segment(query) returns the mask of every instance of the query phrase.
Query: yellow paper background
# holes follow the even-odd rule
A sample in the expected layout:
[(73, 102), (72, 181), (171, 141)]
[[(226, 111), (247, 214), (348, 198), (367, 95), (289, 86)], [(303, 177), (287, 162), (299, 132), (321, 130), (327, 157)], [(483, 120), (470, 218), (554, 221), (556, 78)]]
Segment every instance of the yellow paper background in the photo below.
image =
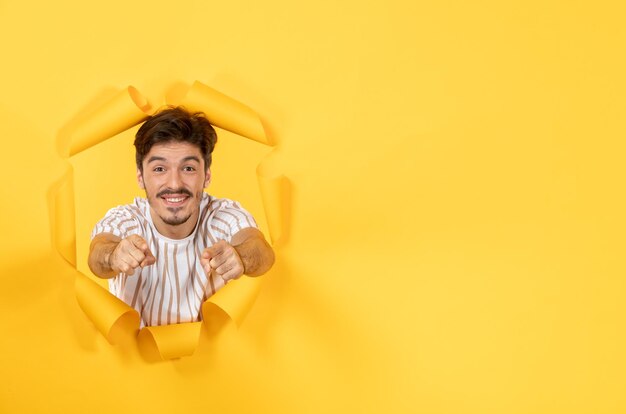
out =
[[(504, 2), (317, 2), (306, 5), (286, 1), (205, 3), (111, 2), (97, 6), (75, 1), (34, 4), (7, 1), (0, 4), (1, 57), (0, 110), (5, 176), (0, 221), (0, 330), (0, 412), (177, 412), (206, 409), (221, 412), (615, 413), (626, 411), (624, 239), (624, 149), (626, 11), (620, 2), (585, 3), (548, 1)], [(196, 79), (242, 102), (259, 114), (279, 146), (272, 154), (273, 169), (290, 177), (292, 202), (288, 242), (280, 248), (278, 262), (246, 320), (238, 330), (228, 324), (215, 332), (201, 332), (197, 355), (150, 365), (122, 343), (111, 347), (81, 312), (74, 295), (74, 271), (51, 247), (47, 192), (68, 170), (55, 143), (59, 128), (115, 92), (132, 83), (157, 107), (176, 83), (190, 84)], [(255, 170), (260, 144), (221, 140), (217, 152), (236, 146), (243, 158), (215, 153), (226, 172), (212, 184), (220, 196), (245, 197), (246, 191), (259, 191)], [(117, 158), (104, 161), (107, 173), (75, 176), (75, 190), (110, 180), (121, 183), (121, 197), (135, 193), (133, 155), (112, 150), (130, 138), (122, 135), (106, 143)], [(76, 200), (78, 236), (86, 216), (101, 216), (113, 202), (94, 190), (92, 202)], [(85, 263), (79, 240), (77, 264)]]

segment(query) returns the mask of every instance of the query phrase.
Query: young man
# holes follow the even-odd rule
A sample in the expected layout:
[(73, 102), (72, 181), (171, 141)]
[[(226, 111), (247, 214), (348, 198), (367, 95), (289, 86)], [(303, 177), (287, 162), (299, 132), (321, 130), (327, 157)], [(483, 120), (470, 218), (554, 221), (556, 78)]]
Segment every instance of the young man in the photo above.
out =
[(93, 231), (88, 263), (93, 273), (102, 278), (108, 278), (110, 291), (140, 313), (143, 326), (199, 321), (202, 303), (228, 282), (243, 275), (258, 276), (269, 270), (274, 263), (274, 253), (257, 226), (252, 216), (235, 201), (215, 198), (204, 192), (211, 179), (211, 155), (217, 139), (214, 129), (202, 113), (192, 114), (180, 107), (166, 109), (149, 118), (137, 132), (135, 141), (138, 184), (146, 193), (146, 198), (135, 198), (133, 204), (119, 206), (108, 211), (104, 218), (97, 223)]

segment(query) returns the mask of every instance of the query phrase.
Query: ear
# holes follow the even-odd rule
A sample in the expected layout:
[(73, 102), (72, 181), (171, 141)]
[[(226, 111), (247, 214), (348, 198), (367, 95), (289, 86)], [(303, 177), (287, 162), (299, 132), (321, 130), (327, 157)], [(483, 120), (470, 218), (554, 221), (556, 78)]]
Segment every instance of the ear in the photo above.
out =
[(138, 184), (141, 189), (145, 190), (145, 185), (143, 181), (143, 178), (141, 170), (137, 169), (137, 178)]
[(204, 188), (207, 188), (211, 181), (211, 173), (210, 168), (207, 168), (205, 175)]

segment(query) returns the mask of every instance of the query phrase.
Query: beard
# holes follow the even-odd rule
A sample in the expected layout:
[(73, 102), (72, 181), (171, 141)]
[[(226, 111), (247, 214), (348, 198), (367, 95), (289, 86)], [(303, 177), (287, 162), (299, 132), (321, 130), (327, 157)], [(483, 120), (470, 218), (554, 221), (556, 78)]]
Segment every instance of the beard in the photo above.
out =
[[(173, 216), (165, 217), (159, 214), (159, 217), (162, 221), (164, 223), (171, 226), (176, 226), (181, 225), (185, 223), (190, 219), (194, 212), (191, 212), (187, 215), (179, 218), (176, 214), (184, 207), (168, 207), (167, 210), (174, 215)], [(194, 195), (187, 189), (182, 188), (175, 190), (167, 189), (157, 193), (154, 199), (157, 200), (166, 195), (171, 194), (183, 194), (193, 199)], [(152, 198), (146, 190), (146, 195), (150, 205), (151, 203)], [(202, 194), (200, 193), (195, 195), (198, 197)]]
[(185, 217), (176, 217), (178, 216), (170, 217), (165, 217), (159, 216), (164, 223), (168, 225), (175, 226), (183, 224), (187, 222), (191, 216), (192, 215), (191, 213)]

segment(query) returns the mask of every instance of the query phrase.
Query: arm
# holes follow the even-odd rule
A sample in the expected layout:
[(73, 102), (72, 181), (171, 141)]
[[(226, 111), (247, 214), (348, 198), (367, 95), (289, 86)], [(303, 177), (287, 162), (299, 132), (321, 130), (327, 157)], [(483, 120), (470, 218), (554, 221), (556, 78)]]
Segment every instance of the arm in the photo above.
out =
[(242, 261), (244, 266), (244, 274), (251, 276), (259, 276), (267, 272), (273, 265), (275, 260), (275, 256), (273, 250), (269, 244), (265, 239), (262, 232), (255, 228), (244, 228), (232, 237), (232, 244)]
[(100, 233), (94, 237), (91, 243), (88, 261), (89, 268), (97, 276), (103, 278), (111, 278), (120, 273), (124, 273), (130, 275), (134, 273), (137, 267), (142, 267), (154, 264), (156, 260), (150, 251), (146, 242), (141, 236), (135, 235), (131, 235), (123, 239), (111, 233)]
[(275, 256), (271, 247), (267, 242), (261, 232), (255, 228), (244, 228), (235, 234), (231, 239), (232, 245), (223, 240), (204, 250), (201, 257), (201, 263), (207, 275), (213, 270), (226, 281), (238, 278), (244, 274), (251, 276), (259, 276), (267, 272), (272, 266), (275, 260)]

